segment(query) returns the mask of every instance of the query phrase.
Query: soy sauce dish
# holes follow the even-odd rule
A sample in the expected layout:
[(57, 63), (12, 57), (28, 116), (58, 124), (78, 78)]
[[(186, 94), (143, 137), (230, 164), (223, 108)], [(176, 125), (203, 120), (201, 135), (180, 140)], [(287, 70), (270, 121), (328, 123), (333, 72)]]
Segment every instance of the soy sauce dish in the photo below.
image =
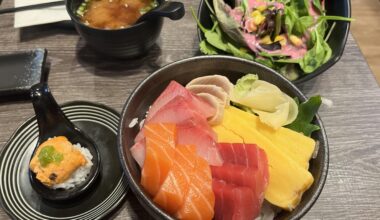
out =
[(88, 45), (101, 54), (112, 57), (123, 58), (130, 58), (139, 56), (144, 54), (153, 46), (160, 34), (163, 23), (163, 17), (167, 17), (173, 20), (178, 20), (184, 16), (184, 7), (182, 3), (178, 2), (167, 2), (163, 0), (145, 0), (141, 1), (121, 0), (115, 0), (111, 1), (105, 0), (85, 0), (81, 1), (73, 0), (66, 0), (66, 8), (78, 32)]
[[(123, 109), (118, 134), (118, 146), (121, 162), (132, 190), (140, 202), (155, 219), (232, 219), (238, 215), (243, 219), (301, 219), (314, 204), (322, 190), (327, 176), (328, 166), (328, 143), (321, 119), (316, 112), (321, 103), (321, 96), (307, 98), (293, 84), (280, 74), (261, 64), (229, 56), (203, 56), (190, 58), (172, 63), (154, 72), (138, 85), (126, 102)], [(255, 100), (256, 105), (248, 104), (249, 100)], [(307, 117), (307, 126), (301, 125)], [(278, 120), (284, 117), (288, 120)]]

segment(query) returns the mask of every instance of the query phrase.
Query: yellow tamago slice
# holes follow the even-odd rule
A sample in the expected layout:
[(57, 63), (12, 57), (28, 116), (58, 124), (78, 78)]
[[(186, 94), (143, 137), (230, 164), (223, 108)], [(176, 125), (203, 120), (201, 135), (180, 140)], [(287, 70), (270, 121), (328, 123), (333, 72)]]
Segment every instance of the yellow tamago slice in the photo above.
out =
[(311, 158), (315, 148), (315, 140), (302, 134), (287, 128), (282, 127), (277, 130), (274, 129), (261, 122), (258, 116), (241, 110), (235, 107), (231, 106), (227, 111), (231, 111), (231, 114), (235, 115), (242, 119), (242, 120), (249, 121), (250, 125), (254, 127), (257, 131), (267, 138), (278, 148), (293, 159), (300, 165), (306, 169), (308, 169), (309, 165), (309, 161)]
[(260, 133), (253, 124), (254, 122), (252, 118), (242, 117), (234, 112), (233, 108), (227, 108), (225, 112), (223, 120), (221, 124), (213, 127), (213, 130), (218, 134), (218, 142), (229, 142), (235, 143), (238, 141), (242, 141), (245, 143), (255, 143), (266, 152), (268, 158), (269, 170), (269, 183), (264, 198), (272, 204), (287, 210), (292, 210), (297, 206), (301, 199), (303, 193), (310, 187), (314, 180), (312, 175), (302, 166), (283, 151), (278, 148), (272, 140)]

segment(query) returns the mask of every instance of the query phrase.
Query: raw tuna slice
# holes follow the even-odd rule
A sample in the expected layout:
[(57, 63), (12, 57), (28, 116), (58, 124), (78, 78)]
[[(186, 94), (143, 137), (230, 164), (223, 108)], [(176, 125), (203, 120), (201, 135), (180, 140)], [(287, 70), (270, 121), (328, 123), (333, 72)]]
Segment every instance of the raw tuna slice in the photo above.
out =
[(228, 184), (223, 181), (213, 179), (213, 190), (215, 197), (215, 213), (214, 220), (251, 220), (255, 219), (254, 217), (259, 215), (260, 211), (260, 207), (255, 203), (256, 197), (253, 192), (249, 187), (236, 186), (231, 184)]
[(218, 143), (218, 149), (220, 153), (225, 164), (231, 164), (240, 165), (253, 168), (257, 171), (255, 172), (256, 176), (257, 184), (256, 186), (260, 196), (260, 200), (263, 201), (263, 195), (268, 184), (269, 179), (268, 162), (265, 151), (258, 147), (257, 145), (253, 144), (233, 143), (235, 144), (227, 143)]
[[(239, 186), (245, 186), (255, 190), (253, 191), (256, 192), (260, 190), (261, 190), (257, 183), (258, 179), (258, 175), (256, 169), (239, 165), (229, 164), (225, 164), (222, 166), (211, 166), (212, 173), (213, 179), (223, 180), (224, 181), (231, 184)], [(259, 198), (256, 199), (259, 200)]]
[[(223, 166), (213, 166), (211, 167), (213, 179), (213, 188), (216, 198), (215, 215), (215, 219), (254, 219), (259, 215), (262, 203), (264, 199), (264, 193), (268, 184), (268, 163), (266, 155), (264, 151), (254, 144), (234, 143), (219, 143), (218, 148), (224, 162)], [(240, 209), (240, 206), (247, 206), (243, 209)]]
[(225, 160), (226, 163), (237, 164), (249, 167), (253, 167), (257, 168), (259, 163), (258, 157), (260, 153), (259, 152), (264, 150), (262, 150), (256, 146), (258, 145), (253, 144), (235, 143), (236, 144), (230, 143), (218, 143), (218, 147), (220, 151), (222, 156)]
[(142, 168), (141, 179), (141, 183), (145, 190), (152, 196), (156, 195), (159, 189), (166, 178), (169, 171), (172, 165), (175, 151), (176, 128), (175, 124), (159, 123), (153, 123), (151, 124), (146, 124), (144, 127), (144, 131), (146, 143), (146, 151), (145, 160)]
[(148, 122), (151, 117), (154, 117), (155, 113), (174, 98), (178, 96), (180, 96), (184, 98), (190, 105), (193, 110), (198, 112), (206, 118), (212, 117), (215, 113), (215, 109), (207, 103), (202, 100), (193, 94), (181, 85), (175, 81), (171, 81), (169, 85), (167, 87), (155, 101), (149, 110), (147, 117)]

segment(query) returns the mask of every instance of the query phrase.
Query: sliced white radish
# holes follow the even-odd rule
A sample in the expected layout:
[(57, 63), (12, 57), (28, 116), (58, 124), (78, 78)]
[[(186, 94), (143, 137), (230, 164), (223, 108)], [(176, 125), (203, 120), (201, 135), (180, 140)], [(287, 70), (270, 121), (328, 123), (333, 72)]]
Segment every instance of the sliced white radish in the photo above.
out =
[(192, 85), (213, 85), (221, 87), (229, 96), (231, 93), (233, 88), (233, 84), (231, 83), (227, 77), (220, 75), (209, 75), (207, 76), (199, 77), (194, 79), (187, 84), (186, 88)]
[(216, 111), (215, 115), (208, 119), (209, 124), (212, 125), (216, 125), (221, 123), (223, 118), (224, 113), (224, 109), (225, 105), (219, 101), (218, 100), (216, 97), (208, 93), (199, 93), (198, 96), (199, 97), (208, 103), (216, 109)]
[(213, 85), (191, 85), (186, 88), (189, 90), (193, 93), (196, 94), (203, 93), (207, 93), (216, 97), (221, 103), (228, 106), (230, 101), (229, 96), (221, 87)]

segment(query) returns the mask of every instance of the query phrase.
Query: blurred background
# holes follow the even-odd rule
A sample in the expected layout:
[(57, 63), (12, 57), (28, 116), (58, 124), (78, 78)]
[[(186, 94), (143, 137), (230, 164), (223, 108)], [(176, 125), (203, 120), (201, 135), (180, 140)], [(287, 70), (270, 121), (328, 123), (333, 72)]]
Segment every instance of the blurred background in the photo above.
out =
[(377, 41), (380, 37), (380, 25), (378, 25), (380, 21), (380, 0), (351, 0), (352, 8), (352, 16), (356, 21), (352, 22), (351, 31), (358, 44), (368, 63), (372, 71), (375, 76), (378, 83), (380, 86), (380, 45)]

